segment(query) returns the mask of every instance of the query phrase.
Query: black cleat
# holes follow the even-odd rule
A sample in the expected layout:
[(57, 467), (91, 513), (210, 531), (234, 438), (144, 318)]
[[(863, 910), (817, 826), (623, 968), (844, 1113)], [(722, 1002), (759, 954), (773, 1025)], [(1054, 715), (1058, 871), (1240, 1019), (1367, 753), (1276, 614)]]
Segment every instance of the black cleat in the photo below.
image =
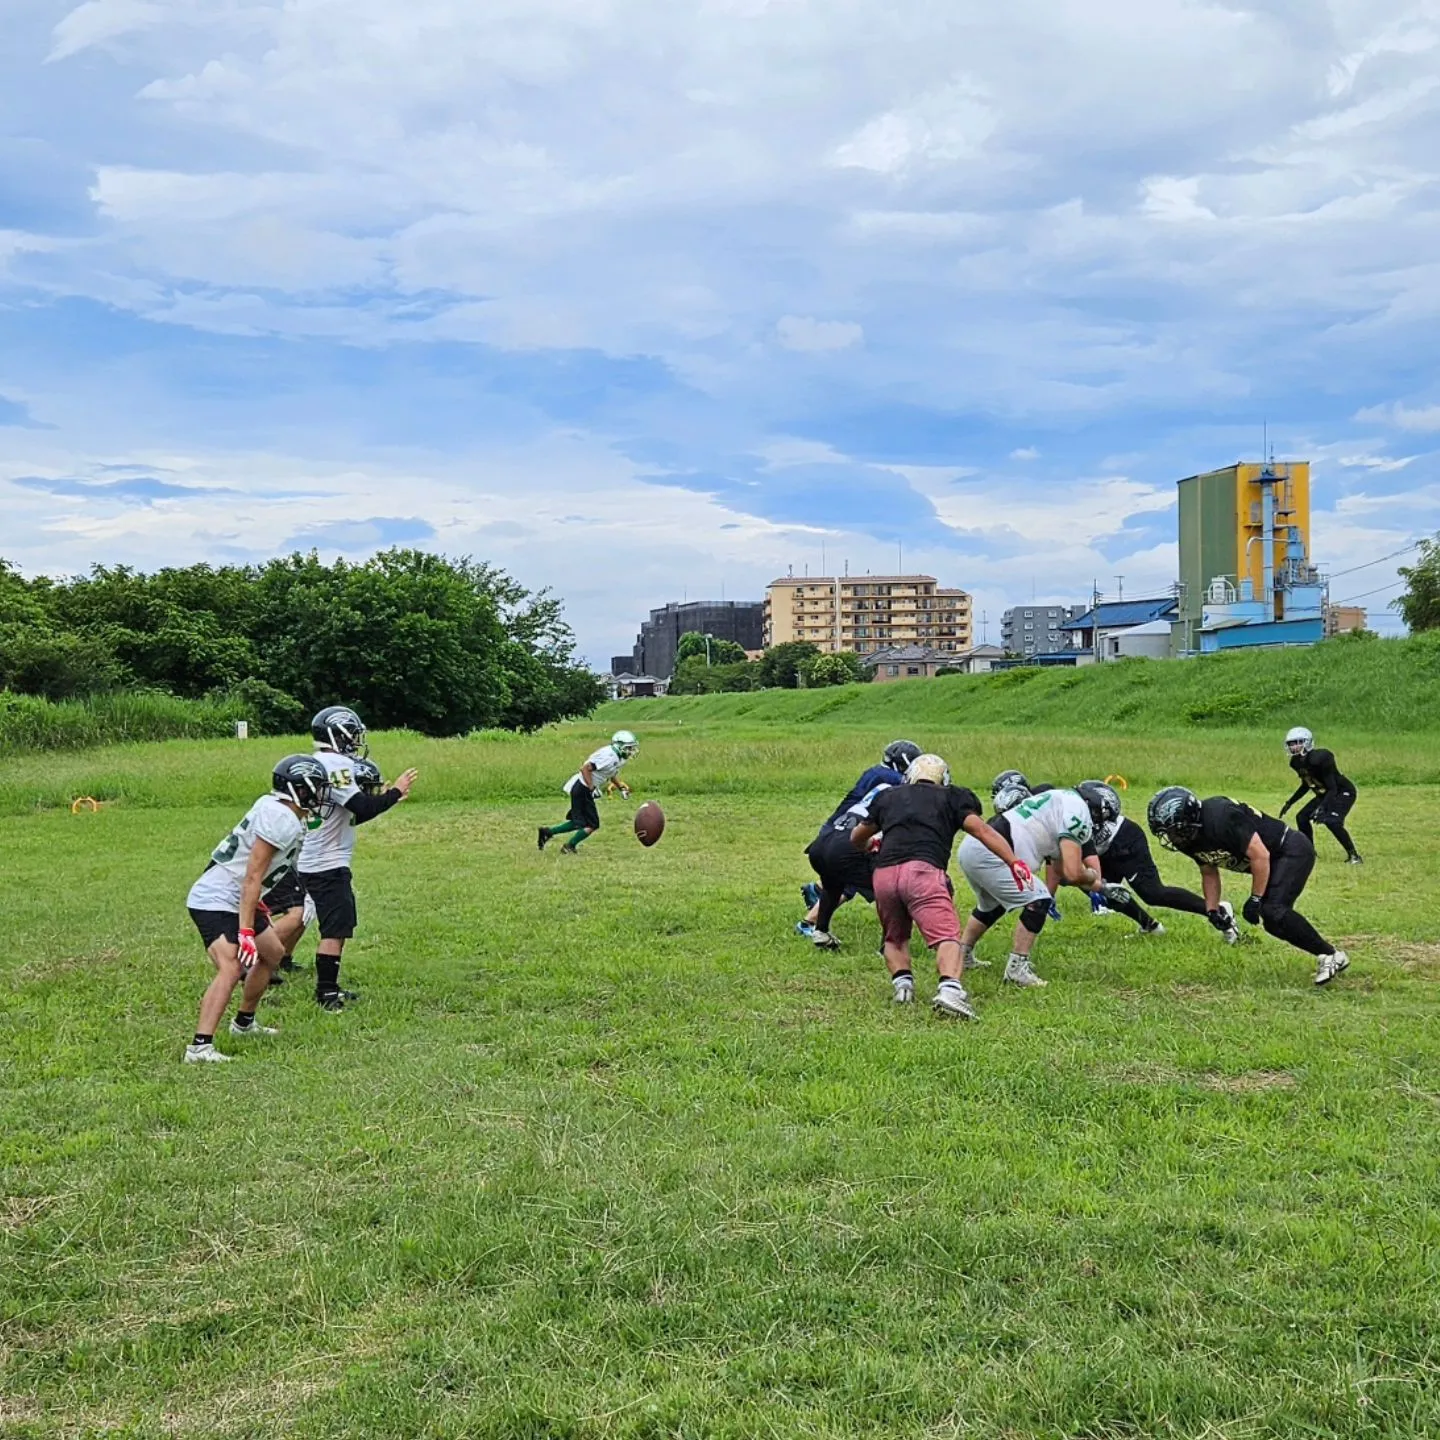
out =
[(343, 1011), (345, 1004), (343, 992), (335, 991), (331, 992), (319, 992), (316, 996), (316, 1001), (319, 1006), (326, 1011), (335, 1012)]
[(548, 827), (540, 826), (538, 832), (537, 848), (543, 852), (552, 837), (552, 833)]
[(1346, 865), (1364, 865), (1363, 857), (1357, 852), (1347, 856)]

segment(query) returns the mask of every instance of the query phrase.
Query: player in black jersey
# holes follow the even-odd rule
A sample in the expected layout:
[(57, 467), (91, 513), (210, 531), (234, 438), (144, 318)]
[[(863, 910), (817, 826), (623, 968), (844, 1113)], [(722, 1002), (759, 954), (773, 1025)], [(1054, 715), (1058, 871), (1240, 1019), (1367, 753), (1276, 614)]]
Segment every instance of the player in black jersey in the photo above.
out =
[(1313, 825), (1317, 823), (1328, 829), (1345, 849), (1347, 864), (1358, 865), (1364, 863), (1344, 823), (1356, 800), (1356, 789), (1352, 782), (1338, 770), (1333, 752), (1326, 749), (1315, 749), (1312, 731), (1305, 727), (1293, 727), (1286, 736), (1286, 748), (1290, 755), (1290, 766), (1300, 779), (1300, 785), (1279, 812), (1281, 818), (1308, 793), (1313, 797), (1296, 815), (1296, 825), (1300, 832), (1313, 843)]
[(1266, 931), (1316, 958), (1315, 985), (1326, 985), (1349, 966), (1348, 957), (1318, 934), (1313, 925), (1294, 908), (1315, 865), (1315, 852), (1311, 841), (1279, 820), (1226, 797), (1216, 796), (1203, 801), (1184, 787), (1171, 787), (1155, 794), (1148, 807), (1149, 827), (1162, 844), (1193, 859), (1200, 869), (1207, 908), (1218, 909), (1221, 897), (1220, 869), (1251, 875), (1251, 893), (1241, 912), (1248, 925), (1262, 923)]

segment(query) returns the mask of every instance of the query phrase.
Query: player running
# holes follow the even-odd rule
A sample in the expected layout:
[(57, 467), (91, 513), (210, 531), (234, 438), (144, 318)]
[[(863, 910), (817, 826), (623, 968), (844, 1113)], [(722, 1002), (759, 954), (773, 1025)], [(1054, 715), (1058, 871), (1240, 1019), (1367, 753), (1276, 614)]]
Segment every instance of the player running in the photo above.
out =
[(321, 710), (312, 721), (315, 756), (326, 769), (330, 787), (329, 801), (320, 817), (312, 822), (296, 868), (307, 897), (313, 903), (319, 936), (316, 954), (316, 1001), (326, 1011), (339, 1011), (357, 995), (340, 989), (339, 978), (344, 945), (355, 933), (358, 918), (351, 865), (358, 826), (382, 815), (408, 796), (418, 771), (407, 769), (383, 795), (369, 792), (360, 782), (374, 783), (375, 769), (366, 758), (366, 730), (358, 715), (346, 706), (331, 706)]
[(1314, 845), (1302, 834), (1240, 802), (1219, 795), (1203, 800), (1184, 787), (1170, 787), (1153, 795), (1148, 808), (1149, 827), (1166, 847), (1191, 857), (1200, 868), (1207, 907), (1218, 909), (1221, 897), (1220, 868), (1251, 875), (1251, 893), (1241, 912), (1248, 925), (1260, 924), (1269, 933), (1316, 958), (1315, 985), (1326, 985), (1349, 966), (1348, 956), (1325, 940), (1294, 907), (1315, 865)]
[[(831, 829), (878, 789), (902, 784), (908, 764), (921, 754), (920, 747), (909, 740), (894, 740), (885, 747), (880, 764), (868, 767), (829, 815), (806, 853), (819, 875), (820, 869), (816, 862), (817, 847)], [(826, 935), (833, 909), (821, 920), (823, 877), (820, 885), (812, 881), (801, 886), (802, 897), (809, 908), (806, 915), (794, 925), (797, 935), (814, 939), (817, 930)], [(858, 870), (858, 863), (847, 855), (841, 861), (838, 847), (831, 846), (836, 861), (831, 870)], [(838, 903), (843, 903), (858, 893), (860, 888), (847, 883)], [(863, 898), (872, 901), (873, 895), (865, 894)]]
[(1052, 898), (1049, 886), (1037, 874), (1051, 864), (1056, 882), (1090, 890), (1100, 881), (1100, 869), (1084, 864), (1084, 847), (1091, 841), (1096, 821), (1085, 801), (1075, 790), (1049, 789), (1021, 800), (990, 822), (1032, 874), (1029, 885), (1019, 885), (1006, 867), (998, 864), (985, 847), (968, 839), (961, 843), (958, 856), (961, 868), (976, 895), (976, 903), (960, 941), (965, 964), (973, 964), (973, 952), (980, 939), (1006, 912), (1020, 912), (1002, 980), (1026, 988), (1041, 987), (1049, 983), (1035, 973), (1030, 959), (1033, 947), (1051, 912)]
[(258, 799), (235, 828), (212, 853), (210, 863), (188, 893), (187, 906), (217, 973), (202, 998), (196, 1032), (184, 1055), (184, 1063), (222, 1063), (232, 1058), (214, 1048), (214, 1034), (237, 985), (244, 983), (240, 1007), (229, 1028), (233, 1036), (273, 1036), (277, 1030), (256, 1023), (256, 1011), (285, 949), (270, 927), (261, 900), (271, 885), (294, 862), (306, 834), (306, 819), (321, 812), (328, 800), (329, 782), (325, 767), (313, 757), (293, 754), (280, 761), (272, 775), (272, 792)]
[(980, 801), (970, 789), (951, 786), (948, 765), (937, 755), (920, 755), (908, 764), (905, 785), (884, 789), (870, 802), (869, 815), (851, 830), (851, 845), (864, 854), (877, 834), (883, 835), (874, 863), (874, 892), (884, 934), (884, 951), (896, 1003), (911, 1003), (915, 995), (909, 948), (912, 931), (917, 925), (926, 944), (935, 951), (939, 982), (932, 1004), (936, 1014), (958, 1018), (976, 1018), (962, 981), (964, 965), (952, 887), (947, 871), (956, 834), (965, 832), (965, 845), (973, 844), (992, 856), (1016, 887), (1023, 888), (1034, 880), (1005, 839), (984, 821)]
[(1099, 859), (1103, 885), (1091, 893), (1103, 897), (1106, 907), (1133, 919), (1145, 935), (1164, 934), (1164, 926), (1146, 912), (1128, 892), (1149, 904), (1205, 917), (1230, 945), (1238, 942), (1239, 934), (1230, 903), (1222, 901), (1212, 910), (1202, 896), (1182, 888), (1165, 884), (1153, 859), (1145, 830), (1122, 814), (1119, 794), (1105, 782), (1091, 779), (1076, 787), (1096, 819), (1094, 846)]
[(1314, 796), (1297, 814), (1296, 827), (1313, 844), (1313, 824), (1319, 823), (1329, 830), (1346, 852), (1346, 865), (1364, 864), (1344, 823), (1357, 798), (1355, 785), (1338, 770), (1333, 753), (1326, 749), (1315, 749), (1313, 733), (1307, 727), (1293, 727), (1286, 736), (1286, 747), (1291, 757), (1290, 766), (1300, 779), (1300, 785), (1280, 810), (1280, 819), (1308, 793)]
[(623, 766), (638, 753), (639, 741), (629, 730), (619, 730), (613, 735), (610, 743), (596, 750), (562, 788), (570, 798), (570, 806), (565, 821), (552, 827), (540, 826), (538, 832), (538, 847), (542, 852), (553, 837), (564, 834), (573, 836), (561, 847), (562, 853), (575, 855), (581, 843), (600, 828), (600, 818), (596, 801), (603, 789), (613, 781), (617, 782), (622, 796), (628, 800), (632, 791), (618, 777)]

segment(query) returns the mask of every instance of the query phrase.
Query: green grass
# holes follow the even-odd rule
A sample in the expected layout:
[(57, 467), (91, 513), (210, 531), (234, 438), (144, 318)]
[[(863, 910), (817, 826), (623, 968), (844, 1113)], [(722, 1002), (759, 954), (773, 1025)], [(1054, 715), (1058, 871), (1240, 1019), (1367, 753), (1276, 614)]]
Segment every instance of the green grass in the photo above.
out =
[(219, 737), (233, 732), (235, 720), (246, 718), (249, 709), (242, 699), (186, 700), (155, 691), (106, 693), (68, 701), (53, 702), (39, 697), (0, 690), (0, 758), (34, 752), (75, 750), (124, 742), (153, 741), (187, 737)]
[[(611, 722), (466, 743), (379, 736), (378, 759), (423, 768), (414, 799), (360, 836), (361, 928), (346, 973), (366, 998), (345, 1016), (325, 1016), (292, 984), (267, 1007), (278, 1041), (234, 1043), (238, 1063), (206, 1070), (178, 1063), (208, 971), (182, 902), (206, 851), (254, 795), (286, 742), (182, 742), (8, 763), (0, 796), (0, 1436), (564, 1437), (947, 1436), (1412, 1437), (1440, 1432), (1440, 1050), (1436, 1038), (1440, 942), (1432, 867), (1435, 762), (1426, 739), (1328, 735), (1363, 789), (1353, 828), (1371, 864), (1346, 870), (1328, 839), (1304, 909), (1353, 953), (1348, 977), (1316, 993), (1307, 960), (1266, 939), (1233, 951), (1183, 916), (1159, 942), (1128, 941), (1123, 921), (1092, 919), (1072, 891), (1037, 953), (1048, 991), (1002, 994), (996, 969), (976, 973), (980, 1023), (963, 1028), (889, 1007), (872, 911), (853, 904), (835, 922), (846, 949), (826, 958), (789, 934), (813, 825), (893, 728), (687, 717), (632, 706), (644, 748), (627, 775), (671, 816), (661, 845), (640, 850), (616, 801), (578, 860), (534, 851), (533, 827), (563, 811), (558, 785)], [(1273, 730), (1089, 741), (912, 722), (904, 725), (975, 785), (1011, 761), (1058, 780), (1120, 770), (1136, 789), (1175, 778), (1273, 803), (1291, 789)], [(81, 790), (111, 801), (94, 816), (56, 807)]]

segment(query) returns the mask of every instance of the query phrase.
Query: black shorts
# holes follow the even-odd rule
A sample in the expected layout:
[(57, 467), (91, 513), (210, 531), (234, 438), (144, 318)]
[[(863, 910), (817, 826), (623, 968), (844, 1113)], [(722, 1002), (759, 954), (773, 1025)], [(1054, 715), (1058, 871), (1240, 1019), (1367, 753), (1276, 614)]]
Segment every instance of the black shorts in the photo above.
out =
[(592, 790), (582, 781), (577, 780), (570, 792), (570, 806), (567, 818), (589, 830), (598, 830), (600, 826), (600, 819), (595, 796)]
[(829, 829), (821, 833), (805, 851), (824, 888), (834, 893), (857, 892), (868, 901), (873, 901), (873, 857), (857, 849), (851, 842), (851, 832)]
[[(206, 950), (216, 941), (223, 938), (233, 944), (238, 944), (239, 922), (238, 913), (191, 909), (189, 914), (200, 934)], [(257, 936), (270, 928), (269, 918), (262, 912), (257, 911), (254, 922), (254, 929)]]
[(306, 894), (314, 903), (319, 934), (322, 939), (349, 939), (354, 935), (357, 924), (357, 911), (351, 872), (348, 866), (323, 872), (301, 873), (299, 877)]
[(272, 916), (280, 916), (290, 910), (303, 906), (305, 895), (296, 870), (293, 866), (286, 870), (264, 898), (266, 906)]

